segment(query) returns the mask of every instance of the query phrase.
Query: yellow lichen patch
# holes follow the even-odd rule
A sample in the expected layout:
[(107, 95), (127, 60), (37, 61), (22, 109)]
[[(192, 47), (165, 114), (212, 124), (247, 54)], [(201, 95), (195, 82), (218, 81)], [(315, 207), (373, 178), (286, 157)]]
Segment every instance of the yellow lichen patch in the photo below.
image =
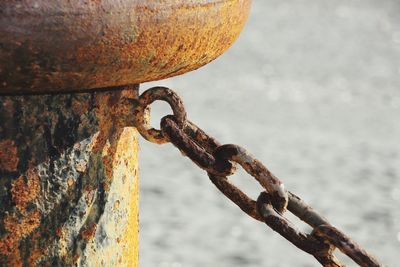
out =
[(0, 141), (0, 170), (13, 172), (17, 170), (18, 163), (19, 161), (17, 153), (17, 148), (15, 145), (14, 141), (10, 140), (4, 140)]

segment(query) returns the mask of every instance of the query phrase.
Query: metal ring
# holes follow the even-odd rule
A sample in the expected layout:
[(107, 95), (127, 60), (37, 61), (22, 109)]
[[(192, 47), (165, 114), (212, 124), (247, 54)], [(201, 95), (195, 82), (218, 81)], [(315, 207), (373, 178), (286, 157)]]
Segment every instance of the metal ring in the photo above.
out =
[(259, 161), (255, 157), (249, 153), (245, 149), (241, 147), (236, 145), (229, 144), (218, 147), (215, 151), (214, 154), (218, 166), (218, 160), (227, 160), (236, 162), (242, 166), (245, 171), (256, 179), (263, 188), (267, 190), (271, 195), (273, 200), (274, 207), (277, 211), (282, 213), (286, 210), (288, 203), (288, 194), (282, 182), (276, 177)]
[(162, 131), (153, 128), (150, 124), (150, 109), (149, 105), (157, 100), (162, 100), (166, 102), (170, 105), (179, 127), (184, 128), (187, 122), (187, 117), (185, 109), (183, 103), (178, 95), (172, 90), (168, 88), (164, 87), (154, 87), (147, 90), (139, 96), (139, 104), (135, 112), (136, 126), (140, 134), (147, 140), (154, 143), (159, 144), (163, 144), (169, 142), (168, 138), (163, 135)]

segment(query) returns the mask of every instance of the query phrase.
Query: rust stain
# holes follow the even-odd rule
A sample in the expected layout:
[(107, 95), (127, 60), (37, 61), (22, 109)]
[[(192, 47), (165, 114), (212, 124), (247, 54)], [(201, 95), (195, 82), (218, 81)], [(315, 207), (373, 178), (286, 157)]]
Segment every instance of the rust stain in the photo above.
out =
[(83, 239), (89, 241), (93, 239), (95, 235), (97, 227), (97, 224), (93, 223), (90, 225), (84, 230), (81, 233)]
[[(193, 1), (181, 0), (159, 1), (135, 0), (121, 0), (117, 6), (110, 0), (88, 2), (77, 1), (54, 4), (44, 2), (32, 11), (32, 0), (24, 0), (18, 5), (8, 1), (0, 2), (0, 10), (7, 9), (8, 13), (0, 19), (0, 41), (4, 42), (6, 48), (0, 50), (0, 93), (83, 90), (138, 83), (175, 76), (198, 68), (213, 60), (227, 50), (235, 41), (243, 28), (249, 13), (251, 0), (199, 0)], [(19, 32), (7, 30), (13, 28), (23, 28), (32, 35), (27, 37)], [(84, 15), (76, 17), (76, 10), (80, 10)], [(55, 16), (52, 12), (62, 14)]]
[(42, 241), (41, 238), (41, 234), (43, 234), (39, 232), (35, 232), (32, 237), (32, 242), (30, 248), (28, 262), (29, 262), (31, 266), (39, 266), (38, 261), (44, 257), (44, 255), (47, 255), (49, 251), (48, 252), (48, 247), (43, 248), (41, 245)]
[(76, 114), (80, 115), (87, 114), (90, 104), (88, 101), (79, 101), (79, 99), (75, 98), (73, 98), (72, 103), (72, 111)]
[(99, 132), (95, 133), (90, 144), (87, 146), (86, 151), (89, 152), (95, 152), (99, 151), (99, 150), (101, 146), (99, 143), (100, 143), (99, 136)]
[(12, 140), (3, 140), (1, 141), (0, 142), (0, 170), (12, 172), (17, 170), (17, 168), (19, 160), (17, 153), (17, 148), (14, 141)]
[(40, 187), (39, 177), (35, 169), (29, 169), (26, 175), (27, 183), (24, 176), (20, 176), (13, 184), (11, 192), (12, 192), (12, 198), (16, 205), (16, 206), (21, 213), (25, 212), (27, 204), (32, 201), (37, 197), (39, 193)]
[(21, 176), (13, 183), (11, 191), (13, 200), (17, 211), (6, 216), (3, 222), (4, 228), (7, 233), (1, 241), (0, 239), (0, 254), (4, 255), (9, 259), (11, 266), (22, 266), (21, 259), (18, 248), (20, 240), (32, 233), (40, 225), (41, 215), (39, 209), (27, 210), (27, 205), (38, 197), (40, 188), (39, 177), (37, 174), (35, 169), (29, 169), (26, 176)]
[(61, 227), (57, 228), (55, 233), (57, 237), (61, 239), (63, 237), (64, 233), (63, 234), (63, 229), (64, 228)]
[(79, 255), (74, 255), (73, 259), (74, 265), (78, 266), (77, 263), (80, 257)]
[(103, 184), (103, 188), (107, 193), (110, 189), (110, 184), (112, 180), (113, 168), (112, 162), (115, 151), (115, 148), (111, 147), (110, 143), (108, 141), (104, 148), (103, 147), (102, 160), (104, 170), (105, 178), (106, 178), (104, 183)]
[(95, 196), (95, 193), (94, 188), (93, 190), (91, 186), (86, 186), (84, 190), (85, 194), (85, 201), (88, 206), (91, 205), (91, 202), (92, 204)]
[[(84, 226), (79, 225), (79, 232), (70, 232), (72, 225), (60, 223), (53, 225), (53, 210), (53, 206), (42, 205), (47, 192), (58, 193), (51, 188), (41, 188), (41, 185), (52, 179), (54, 172), (48, 169), (47, 162), (40, 169), (40, 177), (36, 166), (43, 161), (37, 159), (36, 149), (23, 164), (21, 157), (17, 170), (20, 174), (11, 179), (8, 214), (1, 221), (3, 232), (0, 241), (0, 266), (4, 263), (8, 266), (22, 266), (27, 263), (31, 266), (45, 265), (50, 264), (52, 260), (66, 260), (68, 266), (75, 259), (77, 263), (87, 261), (89, 265), (98, 266), (100, 262), (112, 266), (120, 261), (123, 266), (137, 266), (138, 244), (138, 206), (137, 169), (137, 132), (126, 120), (131, 111), (132, 101), (123, 102), (130, 99), (138, 100), (137, 86), (129, 90), (95, 93), (90, 98), (89, 110), (84, 102), (87, 98), (82, 96), (83, 101), (69, 102), (67, 108), (75, 109), (66, 112), (76, 119), (77, 131), (86, 130), (81, 125), (91, 124), (94, 131), (90, 132), (91, 143), (85, 148), (88, 138), (80, 143), (75, 140), (67, 145), (77, 151), (85, 150), (89, 155), (89, 160), (81, 155), (84, 161), (74, 159), (64, 163), (72, 165), (73, 173), (67, 172), (62, 176), (66, 191), (80, 190), (79, 204), (89, 207), (86, 219), (82, 222)], [(63, 118), (64, 110), (43, 115), (50, 125), (51, 134)], [(81, 238), (82, 251), (77, 254), (70, 249), (71, 235), (75, 238)], [(96, 231), (101, 228), (105, 230), (110, 241), (106, 244), (97, 239)], [(35, 121), (37, 110), (33, 110), (32, 114), (23, 119), (27, 125), (32, 124), (36, 126), (39, 120)], [(102, 188), (97, 188), (99, 182), (104, 182), (104, 189), (111, 192), (98, 194)], [(75, 172), (79, 172), (79, 177), (84, 177), (84, 182), (80, 184)], [(18, 169), (22, 165), (29, 165), (27, 172)], [(18, 147), (18, 154), (23, 154), (18, 142), (14, 141)], [(56, 163), (57, 172), (65, 167)], [(104, 197), (104, 201), (97, 202), (97, 197)], [(105, 213), (98, 221), (98, 212)], [(34, 134), (41, 136), (43, 129)], [(77, 94), (76, 100), (82, 97)], [(41, 151), (45, 156), (47, 151)], [(29, 251), (27, 251), (25, 246), (29, 246)], [(117, 192), (118, 198), (113, 197)], [(85, 215), (76, 215), (80, 218)], [(105, 221), (102, 219), (111, 217)], [(12, 143), (8, 142), (7, 147)], [(74, 214), (64, 214), (69, 216)]]
[[(112, 203), (110, 207), (114, 212), (118, 210), (118, 214), (122, 214), (123, 220), (117, 217), (117, 226), (110, 222), (110, 229), (121, 229), (121, 233), (115, 237), (116, 246), (102, 249), (102, 257), (90, 259), (91, 265), (98, 265), (101, 261), (106, 265), (111, 263), (116, 264), (115, 260), (121, 260), (121, 265), (128, 266), (138, 266), (138, 210), (137, 153), (138, 149), (137, 144), (137, 131), (132, 127), (126, 127), (127, 123), (126, 119), (130, 117), (131, 108), (131, 104), (125, 105), (125, 100), (130, 99), (137, 99), (137, 90), (123, 90), (120, 95), (115, 92), (111, 95), (106, 93), (96, 96), (95, 100), (96, 104), (95, 113), (98, 124), (99, 131), (90, 148), (93, 152), (98, 153), (100, 157), (104, 178), (102, 186), (105, 191), (119, 192), (119, 198)], [(89, 240), (95, 236), (96, 229), (92, 227), (88, 227), (81, 233), (83, 238)]]
[[(99, 103), (95, 111), (99, 124), (99, 133), (93, 146), (93, 151), (99, 152), (101, 151), (103, 167), (106, 179), (102, 187), (107, 191), (109, 191), (112, 180), (114, 168), (116, 164), (115, 160), (117, 151), (116, 144), (122, 140), (124, 140), (120, 135), (127, 123), (127, 118), (130, 118), (131, 104), (127, 103), (126, 100), (131, 99), (137, 99), (137, 90), (124, 90), (119, 94), (115, 92), (111, 93), (98, 94), (96, 97), (96, 103)], [(128, 144), (124, 147), (127, 149), (129, 148)]]

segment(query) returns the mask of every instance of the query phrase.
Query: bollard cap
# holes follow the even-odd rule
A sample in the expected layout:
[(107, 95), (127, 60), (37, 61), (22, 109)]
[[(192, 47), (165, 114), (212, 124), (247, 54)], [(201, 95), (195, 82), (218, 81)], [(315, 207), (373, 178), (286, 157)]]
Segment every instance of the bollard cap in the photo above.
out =
[(13, 1), (6, 0), (0, 2), (0, 94), (43, 93), (64, 92), (133, 84), (162, 79), (181, 74), (201, 67), (225, 52), (233, 43), (240, 33), (248, 16), (251, 0), (122, 0), (82, 1), (78, 0), (66, 1), (31, 0)]

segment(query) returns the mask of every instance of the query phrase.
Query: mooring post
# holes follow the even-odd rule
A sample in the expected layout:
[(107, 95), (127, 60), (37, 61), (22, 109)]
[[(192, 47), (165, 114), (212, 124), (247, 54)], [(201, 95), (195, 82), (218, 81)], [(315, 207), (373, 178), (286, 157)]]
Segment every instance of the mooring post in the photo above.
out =
[(137, 132), (133, 122), (133, 106), (138, 103), (138, 86), (126, 86), (176, 76), (201, 67), (224, 53), (238, 37), (244, 26), (250, 11), (251, 0), (188, 0), (158, 1), (144, 0), (64, 1), (0, 1), (0, 201), (0, 266), (138, 266), (138, 223)]
[(137, 266), (138, 260), (138, 170), (137, 153), (138, 149), (137, 130), (125, 120), (130, 111), (125, 104), (127, 99), (138, 99), (138, 86), (132, 86), (122, 90), (118, 88), (109, 91), (63, 94), (56, 94), (0, 96), (0, 266)]

